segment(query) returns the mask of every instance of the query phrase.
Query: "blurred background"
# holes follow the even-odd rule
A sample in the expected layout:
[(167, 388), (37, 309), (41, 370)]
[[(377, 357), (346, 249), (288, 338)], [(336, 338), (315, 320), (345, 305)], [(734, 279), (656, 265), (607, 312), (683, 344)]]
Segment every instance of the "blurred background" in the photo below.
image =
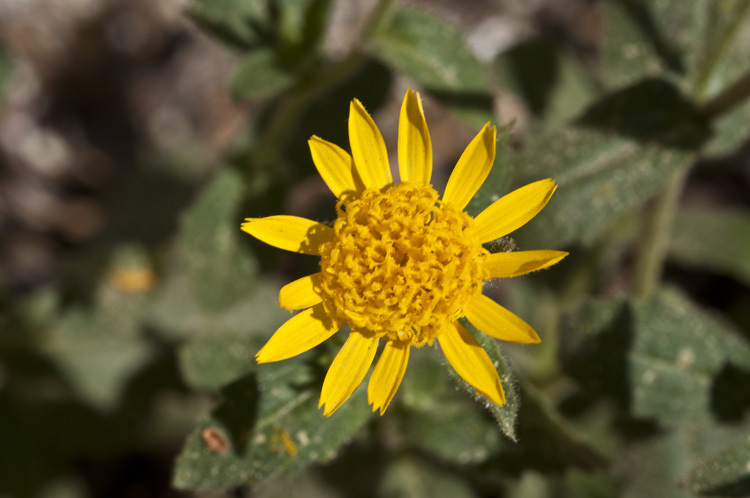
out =
[[(750, 3), (743, 0), (418, 0), (0, 0), (0, 497), (269, 497), (273, 496), (636, 497), (750, 496), (750, 105)], [(334, 351), (325, 345), (284, 365), (256, 367), (253, 354), (290, 315), (278, 307), (278, 291), (284, 283), (317, 270), (317, 260), (264, 246), (238, 230), (243, 218), (286, 213), (329, 222), (335, 218), (335, 200), (312, 165), (306, 140), (314, 134), (347, 148), (348, 103), (357, 97), (375, 117), (396, 165), (398, 112), (406, 88), (421, 91), (435, 154), (434, 185), (441, 192), (454, 163), (486, 120), (502, 128), (493, 174), (468, 209), (474, 213), (517, 186), (551, 176), (561, 185), (543, 214), (493, 249), (560, 249), (572, 254), (550, 271), (488, 285), (486, 292), (533, 325), (544, 341), (534, 348), (492, 344), (510, 399), (508, 408), (487, 410), (452, 381), (432, 347), (418, 351), (390, 410), (383, 418), (370, 414), (361, 389), (338, 415), (327, 420), (317, 409), (317, 393)]]

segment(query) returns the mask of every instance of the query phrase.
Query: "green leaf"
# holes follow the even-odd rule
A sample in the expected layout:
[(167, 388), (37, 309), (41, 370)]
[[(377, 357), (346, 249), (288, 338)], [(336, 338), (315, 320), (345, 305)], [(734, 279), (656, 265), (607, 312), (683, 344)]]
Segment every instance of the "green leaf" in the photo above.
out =
[(174, 337), (188, 337), (216, 333), (245, 334), (251, 331), (261, 331), (268, 335), (290, 315), (279, 309), (277, 297), (280, 284), (258, 279), (256, 260), (240, 242), (241, 237), (239, 207), (244, 191), (241, 175), (232, 169), (222, 169), (212, 180), (183, 215), (179, 234), (169, 258), (164, 281), (151, 305), (148, 322), (162, 333)]
[(268, 14), (267, 3), (263, 0), (192, 0), (187, 9), (188, 14), (198, 21), (205, 28), (226, 43), (244, 48), (252, 47), (260, 41), (258, 28), (267, 23)]
[(530, 111), (541, 123), (542, 127), (548, 129), (565, 123), (580, 114), (591, 99), (594, 89), (590, 79), (586, 78), (580, 64), (556, 45), (542, 40), (534, 40), (521, 43), (498, 55), (491, 66), (496, 80), (503, 86), (523, 98)]
[(66, 312), (52, 331), (43, 349), (61, 369), (75, 390), (82, 399), (99, 410), (108, 411), (116, 406), (128, 381), (152, 359), (153, 345), (141, 336), (141, 321), (144, 314), (147, 297), (143, 294), (131, 294), (104, 283), (98, 293), (97, 306), (91, 310), (75, 308)]
[(237, 96), (246, 99), (255, 99), (273, 96), (287, 89), (294, 81), (294, 76), (292, 71), (280, 62), (274, 50), (265, 48), (253, 51), (239, 63), (232, 81), (232, 89)]
[(681, 264), (703, 268), (735, 278), (750, 285), (750, 224), (750, 215), (746, 211), (718, 209), (692, 209), (679, 212), (675, 220), (669, 253), (669, 257)]
[(243, 197), (244, 188), (241, 176), (237, 171), (226, 168), (218, 173), (182, 217), (180, 236), (176, 242), (177, 253), (174, 257), (177, 265), (185, 265), (179, 271), (184, 272), (190, 276), (192, 291), (204, 308), (210, 311), (220, 311), (241, 300), (252, 291), (254, 278), (257, 272), (257, 262), (239, 243), (239, 238), (242, 234), (239, 228), (238, 209)]
[(638, 417), (652, 417), (664, 423), (671, 424), (710, 414), (712, 381), (728, 362), (743, 368), (750, 366), (750, 346), (741, 340), (739, 335), (726, 324), (700, 310), (675, 291), (664, 291), (648, 302), (622, 300), (607, 302), (595, 301), (586, 306), (578, 316), (568, 324), (565, 358), (566, 369), (573, 377), (593, 391), (612, 396), (630, 409), (631, 413)]
[[(645, 143), (596, 131), (572, 128), (541, 135), (526, 143), (522, 151), (510, 160), (516, 173), (514, 184), (518, 186), (544, 178), (555, 178), (559, 187), (547, 206), (536, 218), (512, 235), (523, 248), (553, 248), (576, 243), (591, 244), (617, 219), (642, 205), (660, 190), (672, 176), (690, 165), (694, 159), (694, 154), (684, 150), (668, 148), (654, 143)], [(481, 202), (488, 205), (495, 197), (488, 197), (487, 188), (479, 192)]]
[(187, 384), (197, 390), (213, 391), (247, 373), (254, 365), (252, 353), (258, 349), (257, 341), (242, 335), (235, 335), (223, 334), (215, 336), (198, 337), (183, 345), (178, 352), (181, 372)]
[(601, 76), (608, 88), (618, 88), (632, 83), (646, 77), (671, 75), (676, 78), (686, 73), (688, 63), (684, 60), (685, 46), (694, 34), (694, 24), (698, 19), (693, 15), (696, 3), (703, 0), (665, 0), (658, 2), (650, 2), (639, 0), (617, 0), (602, 3), (605, 29), (604, 45), (602, 49), (602, 59)]
[[(744, 425), (731, 426), (717, 423), (711, 418), (699, 418), (687, 419), (670, 430), (644, 438), (630, 438), (629, 444), (620, 453), (620, 473), (622, 481), (625, 485), (621, 495), (627, 498), (638, 498), (646, 496), (658, 496), (668, 498), (694, 498), (695, 496), (687, 478), (693, 478), (693, 470), (702, 469), (701, 465), (718, 456), (717, 451), (724, 450), (730, 445), (747, 438), (747, 429)], [(717, 471), (712, 476), (702, 475), (703, 482), (707, 482), (712, 478), (722, 479)], [(716, 493), (711, 496), (747, 496), (742, 494)], [(724, 483), (737, 482), (727, 474)], [(731, 491), (730, 486), (720, 491)]]
[[(488, 354), (498, 372), (505, 393), (506, 401), (505, 406), (500, 406), (482, 397), (482, 404), (490, 413), (494, 417), (501, 432), (513, 441), (517, 441), (516, 428), (516, 420), (519, 402), (515, 389), (513, 377), (501, 353), (498, 341), (480, 332), (470, 323), (465, 319), (460, 319), (462, 324), (475, 338)], [(459, 386), (472, 395), (476, 396), (476, 389), (464, 380), (446, 363), (446, 367), (451, 377)]]
[(468, 483), (457, 475), (440, 468), (424, 460), (411, 455), (404, 455), (391, 461), (385, 471), (382, 481), (382, 487), (380, 492), (377, 496), (392, 498), (471, 498), (476, 496)]
[(353, 437), (372, 415), (366, 401), (365, 389), (361, 387), (336, 413), (327, 419), (318, 408), (318, 390), (321, 380), (321, 372), (312, 364), (289, 360), (284, 362), (257, 367), (257, 382), (254, 374), (239, 380), (223, 390), (224, 401), (199, 426), (188, 438), (184, 448), (178, 458), (172, 484), (179, 489), (205, 489), (222, 490), (247, 483), (254, 484), (276, 474), (298, 471), (313, 463), (331, 460), (340, 448)]
[(603, 130), (638, 139), (644, 142), (659, 142), (669, 146), (687, 149), (697, 150), (708, 137), (708, 128), (692, 103), (672, 84), (664, 79), (646, 79), (606, 96), (587, 109), (578, 120), (579, 125)]
[(750, 495), (750, 436), (746, 436), (744, 439), (704, 460), (694, 467), (681, 481), (694, 493), (705, 496), (731, 496), (738, 497)]
[(478, 129), (492, 119), (492, 101), (484, 68), (467, 46), (463, 34), (455, 27), (428, 13), (415, 10), (399, 10), (371, 36), (369, 48), (379, 60), (412, 79), (468, 123)]

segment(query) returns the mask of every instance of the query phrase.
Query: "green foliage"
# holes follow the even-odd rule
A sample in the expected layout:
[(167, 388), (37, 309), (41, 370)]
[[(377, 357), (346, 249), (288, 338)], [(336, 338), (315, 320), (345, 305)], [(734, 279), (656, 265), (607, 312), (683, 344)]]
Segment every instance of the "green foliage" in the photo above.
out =
[(750, 252), (750, 216), (747, 212), (738, 210), (698, 209), (680, 211), (675, 221), (674, 232), (670, 247), (670, 255), (676, 262), (693, 267), (705, 268), (725, 275), (734, 277), (750, 285), (750, 260), (747, 256)]
[(750, 492), (750, 470), (747, 465), (750, 460), (750, 437), (745, 437), (744, 439), (706, 459), (692, 469), (683, 480), (690, 490), (700, 495), (745, 496)]
[(492, 119), (490, 98), (486, 71), (467, 47), (460, 31), (444, 21), (422, 11), (410, 10), (397, 10), (374, 34), (370, 41), (370, 47), (377, 58), (411, 78), (467, 122), (478, 129)]
[[(329, 418), (321, 420), (321, 412), (318, 408), (317, 389), (312, 387), (320, 384), (320, 370), (311, 364), (289, 361), (274, 365), (265, 365), (252, 374), (227, 386), (223, 392), (224, 401), (198, 427), (188, 438), (185, 447), (177, 460), (174, 476), (174, 485), (181, 489), (207, 489), (222, 490), (246, 483), (256, 483), (277, 473), (298, 471), (313, 463), (331, 460), (343, 444), (349, 441), (370, 417), (371, 412), (364, 398), (364, 389), (360, 389), (347, 404)], [(212, 431), (224, 446), (207, 446), (206, 430)]]

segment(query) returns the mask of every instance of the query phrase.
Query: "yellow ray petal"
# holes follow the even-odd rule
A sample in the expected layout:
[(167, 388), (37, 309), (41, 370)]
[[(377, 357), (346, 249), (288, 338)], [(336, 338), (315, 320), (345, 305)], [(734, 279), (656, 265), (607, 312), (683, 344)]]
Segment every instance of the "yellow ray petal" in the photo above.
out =
[(448, 361), (459, 375), (482, 394), (497, 405), (504, 405), (506, 401), (500, 379), (491, 359), (482, 347), (476, 340), (464, 327), (457, 323), (447, 323), (438, 338), (442, 350)]
[(242, 230), (268, 244), (281, 249), (307, 254), (319, 255), (319, 245), (333, 239), (335, 234), (332, 228), (314, 221), (299, 217), (282, 215), (263, 218), (247, 218), (241, 226)]
[(325, 341), (338, 331), (340, 326), (327, 316), (321, 304), (308, 309), (299, 313), (283, 324), (256, 355), (256, 362), (263, 363), (278, 361), (292, 357), (307, 351)]
[(399, 169), (402, 182), (410, 181), (420, 185), (426, 185), (430, 183), (432, 168), (432, 149), (430, 136), (425, 119), (420, 96), (408, 89), (402, 104), (399, 122), (398, 143), (398, 151)]
[(379, 340), (373, 336), (369, 337), (355, 331), (351, 333), (332, 363), (324, 380), (319, 403), (319, 408), (325, 404), (324, 415), (329, 416), (337, 410), (354, 392), (365, 376), (374, 358)]
[(508, 234), (525, 224), (541, 211), (547, 203), (557, 187), (553, 179), (545, 179), (524, 186), (504, 196), (489, 206), (475, 218), (475, 233), (481, 243), (488, 242)]
[(496, 129), (488, 122), (465, 149), (450, 177), (445, 190), (443, 201), (452, 205), (458, 209), (463, 210), (486, 179), (493, 165), (496, 151)]
[(504, 252), (491, 254), (485, 258), (484, 265), (485, 269), (489, 272), (489, 278), (508, 278), (523, 275), (528, 273), (546, 268), (558, 262), (569, 254), (563, 251), (547, 250), (534, 250), (532, 251)]
[(407, 366), (410, 350), (410, 345), (406, 342), (401, 342), (387, 341), (380, 358), (374, 369), (369, 382), (368, 389), (368, 403), (373, 404), (373, 412), (380, 408), (380, 415), (383, 415), (396, 392), (403, 378)]
[(361, 192), (363, 189), (362, 183), (356, 172), (353, 159), (348, 153), (338, 146), (330, 142), (324, 140), (316, 136), (312, 136), (308, 142), (310, 148), (313, 161), (320, 175), (325, 182), (336, 197), (339, 198), (346, 192)]
[(349, 127), (349, 140), (356, 168), (365, 188), (374, 187), (380, 188), (392, 182), (388, 157), (385, 143), (380, 132), (375, 123), (358, 100), (354, 99), (350, 104)]
[(512, 313), (489, 298), (480, 294), (465, 305), (464, 310), (467, 319), (483, 333), (500, 340), (524, 344), (542, 342), (535, 331), (528, 324)]
[(279, 297), (279, 302), (282, 308), (292, 310), (296, 310), (310, 307), (319, 303), (323, 300), (316, 290), (319, 289), (321, 273), (315, 273), (315, 274), (303, 277), (287, 284), (280, 290)]

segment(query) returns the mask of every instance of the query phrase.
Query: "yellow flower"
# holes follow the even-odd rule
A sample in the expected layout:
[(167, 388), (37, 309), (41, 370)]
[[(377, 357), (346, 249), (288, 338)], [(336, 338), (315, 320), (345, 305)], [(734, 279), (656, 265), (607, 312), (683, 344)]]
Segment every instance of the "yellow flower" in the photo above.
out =
[(494, 338), (519, 343), (540, 343), (540, 338), (528, 324), (481, 293), (485, 279), (513, 277), (554, 265), (568, 254), (560, 251), (522, 251), (491, 254), (481, 245), (504, 236), (525, 224), (543, 208), (557, 187), (551, 178), (529, 184), (497, 200), (475, 218), (462, 211), (488, 176), (495, 157), (496, 129), (487, 124), (465, 149), (448, 182), (442, 200), (431, 186), (432, 146), (419, 95), (408, 89), (401, 109), (398, 137), (399, 184), (393, 183), (385, 144), (377, 126), (358, 100), (351, 101), (349, 123), (351, 156), (338, 146), (314, 136), (308, 141), (317, 170), (338, 199), (337, 218), (332, 227), (299, 217), (287, 216), (247, 219), (241, 229), (261, 240), (281, 249), (320, 256), (321, 272), (293, 281), (281, 289), (279, 299), (282, 308), (302, 311), (282, 325), (255, 357), (259, 363), (278, 361), (303, 353), (325, 341), (347, 324), (352, 330), (328, 371), (323, 384), (319, 406), (325, 405), (324, 414), (328, 417), (347, 400), (366, 376), (381, 340), (386, 343), (369, 381), (368, 401), (382, 416), (402, 381), (412, 347), (420, 347), (437, 339), (445, 356), (459, 375), (491, 401), (501, 406), (506, 401), (497, 371), (484, 349), (457, 320), (463, 316), (484, 333)]

